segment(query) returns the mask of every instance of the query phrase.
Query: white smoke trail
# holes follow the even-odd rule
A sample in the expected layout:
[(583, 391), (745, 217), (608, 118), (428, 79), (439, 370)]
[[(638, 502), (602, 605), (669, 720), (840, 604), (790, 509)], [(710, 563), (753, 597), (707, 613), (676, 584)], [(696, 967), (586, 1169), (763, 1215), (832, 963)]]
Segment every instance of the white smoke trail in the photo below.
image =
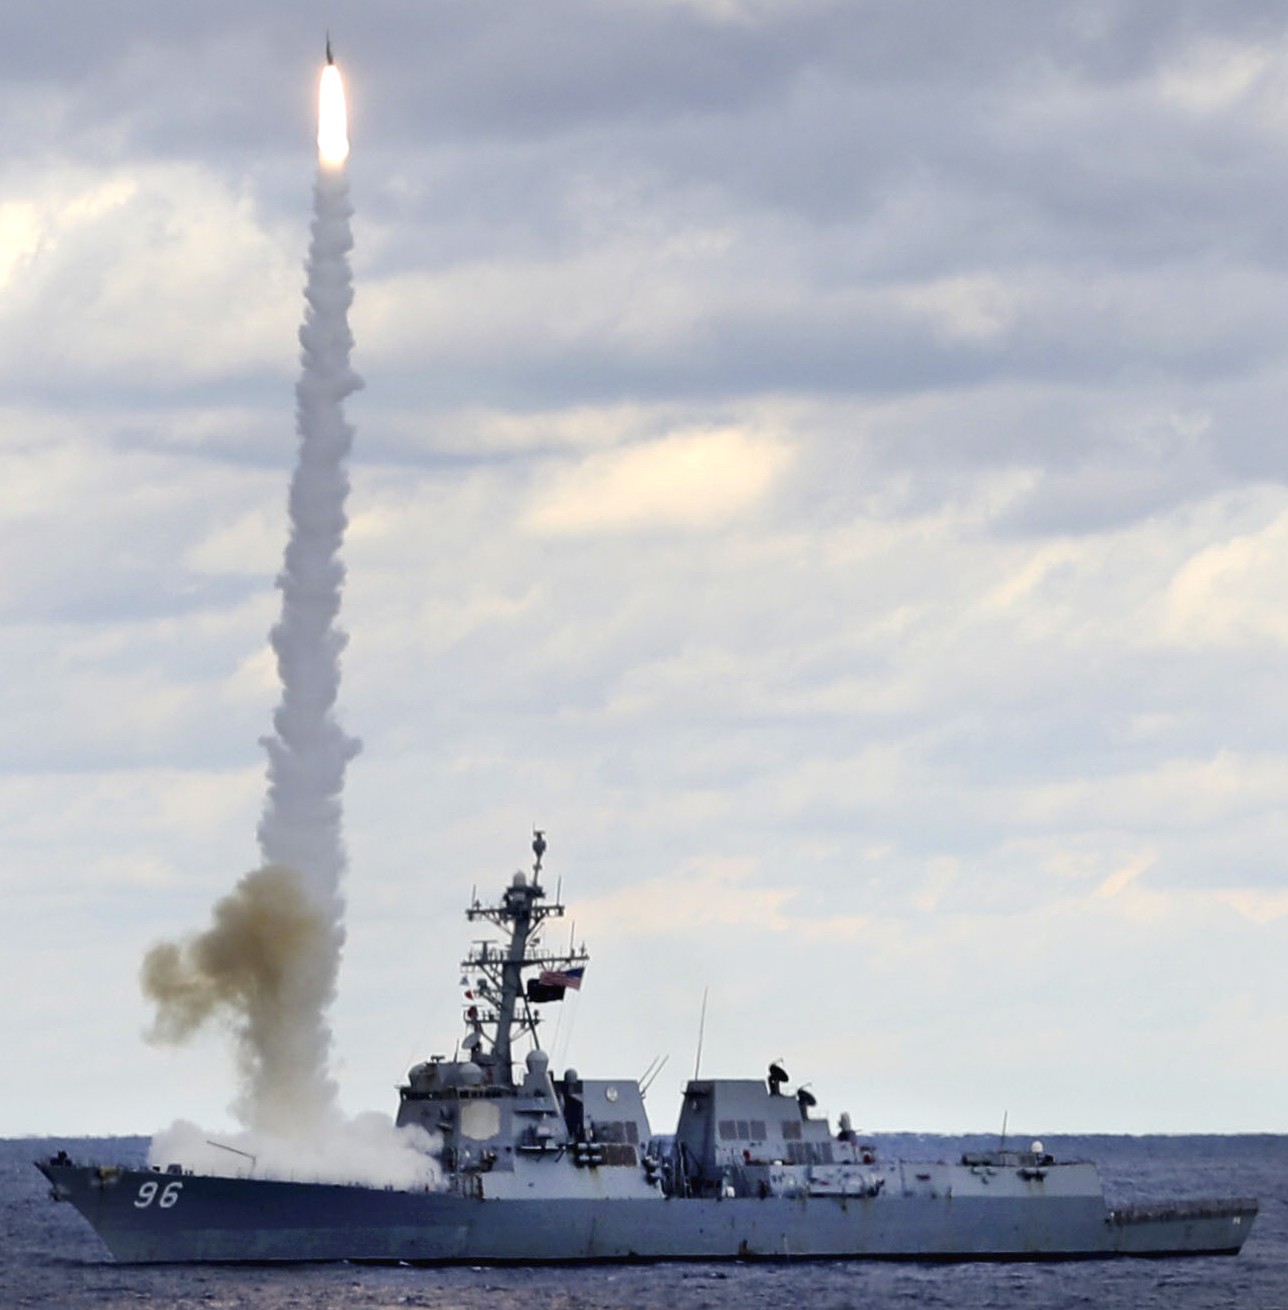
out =
[(273, 717), (275, 735), (262, 739), (269, 755), (269, 794), (258, 838), (266, 862), (300, 870), (319, 897), (335, 897), (344, 867), (340, 798), (346, 765), (361, 745), (342, 731), (333, 715), (340, 679), (339, 659), (347, 639), (336, 625), (345, 571), (339, 556), (347, 523), (345, 507), (349, 486), (345, 463), (352, 446), (353, 430), (344, 417), (342, 400), (363, 384), (348, 364), (353, 343), (347, 320), (353, 294), (347, 255), (352, 246), (347, 181), (342, 168), (319, 165), (306, 290), (307, 311), (300, 333), (303, 369), (296, 388), (299, 455), (289, 495), (291, 531), (278, 584), (282, 592), (282, 616), (270, 635), (282, 686), (282, 699)]
[(337, 150), (334, 114), (327, 122), (327, 92), (339, 97), (340, 133), (343, 139), (343, 94), (337, 69), (328, 64), (323, 77), (321, 121), (331, 137), (321, 137), (305, 291), (306, 311), (300, 334), (302, 371), (296, 388), (299, 453), (289, 492), (290, 534), (278, 583), (282, 596), (281, 618), (270, 633), (282, 688), (271, 735), (262, 740), (268, 754), (268, 793), (257, 836), (266, 867), (249, 874), (214, 909), (212, 927), (182, 944), (164, 943), (151, 950), (143, 964), (143, 990), (158, 1005), (153, 1037), (178, 1041), (215, 1016), (229, 1018), (238, 1041), (243, 1088), (237, 1114), (252, 1131), (293, 1138), (315, 1137), (338, 1120), (335, 1085), (329, 1074), (331, 1034), (327, 1011), (334, 997), (344, 935), (341, 881), (345, 866), (341, 798), (346, 766), (361, 747), (334, 718), (345, 636), (337, 625), (345, 573), (340, 554), (346, 528), (347, 471), (354, 432), (343, 414), (343, 400), (363, 384), (349, 364), (353, 342), (347, 318), (353, 295), (348, 256), (352, 243), (346, 171), (347, 138)]
[(330, 929), (326, 945), (295, 980), (299, 994), (287, 998), (282, 1029), (261, 1051), (261, 1094), (256, 1097), (260, 1127), (278, 1128), (279, 1109), (291, 1119), (304, 1107), (331, 1104), (335, 1091), (326, 1073), (331, 1038), (325, 1011), (333, 997), (344, 935), (340, 882), (347, 862), (341, 831), (341, 797), (346, 767), (361, 743), (345, 734), (333, 715), (340, 684), (340, 657), (347, 640), (337, 623), (345, 571), (339, 555), (347, 525), (345, 510), (349, 484), (345, 463), (352, 447), (353, 430), (344, 417), (342, 400), (363, 384), (349, 364), (353, 341), (347, 318), (353, 295), (348, 255), (352, 245), (347, 179), (343, 165), (319, 161), (305, 295), (308, 308), (300, 332), (302, 371), (296, 389), (299, 453), (289, 497), (291, 531), (278, 584), (282, 594), (282, 617), (271, 633), (283, 693), (273, 717), (274, 734), (261, 740), (269, 755), (267, 803), (257, 834), (265, 863), (299, 871), (312, 903), (323, 912)]
[(341, 882), (345, 869), (341, 798), (346, 768), (361, 746), (334, 718), (345, 638), (337, 623), (345, 573), (340, 554), (346, 528), (347, 462), (354, 434), (343, 414), (343, 400), (362, 384), (350, 366), (352, 284), (348, 260), (352, 242), (345, 162), (348, 146), (339, 71), (329, 62), (323, 73), (319, 122), (319, 162), (307, 272), (305, 320), (300, 331), (302, 371), (296, 388), (299, 453), (289, 493), (290, 533), (278, 585), (282, 594), (281, 618), (270, 633), (282, 689), (271, 736), (262, 740), (268, 754), (268, 792), (257, 834), (265, 866), (246, 875), (213, 909), (211, 927), (179, 944), (163, 942), (150, 950), (141, 969), (144, 992), (157, 1005), (153, 1039), (179, 1042), (215, 1018), (227, 1019), (237, 1040), (242, 1090), (235, 1112), (249, 1131), (216, 1142), (203, 1130), (181, 1121), (153, 1139), (148, 1158), (158, 1166), (177, 1162), (202, 1172), (242, 1174), (252, 1158), (257, 1175), (428, 1188), (441, 1180), (433, 1155), (437, 1143), (421, 1128), (396, 1128), (385, 1115), (341, 1116), (329, 1067), (332, 1036), (327, 1015), (335, 992), (344, 934)]

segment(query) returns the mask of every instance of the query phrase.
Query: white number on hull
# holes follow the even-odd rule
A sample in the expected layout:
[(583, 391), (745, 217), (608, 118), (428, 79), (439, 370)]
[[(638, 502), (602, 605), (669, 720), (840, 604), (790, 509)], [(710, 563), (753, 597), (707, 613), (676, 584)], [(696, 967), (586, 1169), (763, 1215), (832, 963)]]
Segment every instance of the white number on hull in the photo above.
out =
[(147, 1208), (156, 1200), (160, 1208), (172, 1208), (177, 1202), (183, 1186), (182, 1181), (171, 1181), (162, 1188), (156, 1180), (147, 1180), (141, 1184), (134, 1204), (135, 1208)]

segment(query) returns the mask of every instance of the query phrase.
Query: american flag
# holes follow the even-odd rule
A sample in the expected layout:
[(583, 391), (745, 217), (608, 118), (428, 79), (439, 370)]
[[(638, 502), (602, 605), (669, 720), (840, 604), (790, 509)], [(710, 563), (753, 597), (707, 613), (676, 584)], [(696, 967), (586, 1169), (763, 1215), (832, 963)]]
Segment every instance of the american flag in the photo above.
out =
[(584, 972), (583, 966), (564, 970), (542, 970), (537, 981), (543, 986), (570, 988), (576, 990), (580, 989)]

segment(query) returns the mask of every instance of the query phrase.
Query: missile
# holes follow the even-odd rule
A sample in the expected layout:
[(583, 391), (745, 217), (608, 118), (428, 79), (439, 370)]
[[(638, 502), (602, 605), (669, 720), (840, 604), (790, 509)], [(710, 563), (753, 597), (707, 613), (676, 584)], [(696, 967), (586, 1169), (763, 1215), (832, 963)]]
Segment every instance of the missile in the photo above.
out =
[(326, 37), (325, 54), (326, 52), (326, 63), (333, 66), (334, 62), (330, 36), (328, 30)]

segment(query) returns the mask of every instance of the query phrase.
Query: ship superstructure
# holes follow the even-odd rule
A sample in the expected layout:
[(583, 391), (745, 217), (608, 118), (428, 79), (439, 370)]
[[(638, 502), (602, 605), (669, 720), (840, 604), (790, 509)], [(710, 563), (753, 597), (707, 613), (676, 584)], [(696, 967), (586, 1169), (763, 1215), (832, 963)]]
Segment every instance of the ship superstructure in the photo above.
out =
[[(534, 1190), (562, 1196), (655, 1197), (661, 1164), (646, 1151), (650, 1133), (639, 1083), (621, 1080), (580, 1078), (574, 1069), (555, 1079), (539, 1039), (542, 1006), (563, 1001), (568, 990), (578, 990), (589, 957), (584, 945), (560, 951), (545, 947), (547, 922), (565, 917), (559, 898), (548, 902), (541, 880), (546, 841), (538, 830), (533, 841), (535, 860), (530, 877), (518, 871), (496, 904), (483, 904), (476, 897), (466, 911), (469, 921), (490, 924), (502, 939), (478, 938), (462, 963), (467, 1031), (453, 1060), (438, 1055), (412, 1068), (400, 1092), (397, 1126), (418, 1125), (443, 1142), (441, 1157), (445, 1172), (462, 1194), (493, 1197), (524, 1195)], [(515, 1046), (526, 1039), (529, 1044), (521, 1075), (515, 1076)]]
[(580, 987), (588, 957), (584, 947), (550, 948), (547, 937), (565, 909), (542, 888), (545, 838), (536, 833), (532, 874), (516, 873), (495, 904), (472, 899), (466, 917), (500, 934), (475, 940), (463, 962), (465, 1034), (452, 1057), (433, 1056), (413, 1067), (399, 1090), (398, 1126), (423, 1128), (436, 1145), (438, 1179), (414, 1189), (197, 1174), (177, 1163), (154, 1170), (76, 1163), (63, 1156), (38, 1163), (58, 1199), (70, 1201), (87, 1218), (116, 1258), (125, 1261), (265, 1261), (352, 1260), (448, 1263), (700, 1259), (879, 1258), (914, 1259), (1044, 1259), (1238, 1253), (1258, 1212), (1255, 1200), (1175, 1200), (1127, 1208), (1109, 1208), (1094, 1164), (1058, 1161), (1036, 1141), (1027, 1149), (968, 1153), (951, 1162), (887, 1160), (842, 1117), (834, 1131), (806, 1087), (787, 1092), (788, 1075), (778, 1062), (760, 1079), (693, 1079), (685, 1090), (674, 1134), (654, 1136), (639, 1079), (554, 1075), (539, 1039), (542, 1010)]

